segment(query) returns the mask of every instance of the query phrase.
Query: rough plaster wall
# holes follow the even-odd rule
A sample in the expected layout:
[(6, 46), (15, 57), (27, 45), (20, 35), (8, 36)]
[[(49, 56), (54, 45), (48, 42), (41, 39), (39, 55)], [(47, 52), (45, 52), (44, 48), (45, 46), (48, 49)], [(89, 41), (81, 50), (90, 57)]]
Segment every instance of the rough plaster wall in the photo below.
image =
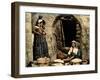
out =
[(79, 16), (79, 15), (74, 16), (78, 19), (81, 24), (82, 30), (81, 38), (82, 42), (81, 45), (82, 49), (82, 53), (83, 55), (82, 56), (83, 60), (89, 59), (89, 29), (90, 25), (89, 16), (87, 14), (86, 16), (82, 15)]
[(32, 31), (31, 18), (31, 13), (26, 13), (25, 16), (26, 17), (25, 21), (25, 25), (26, 39), (26, 63), (28, 63), (28, 62), (33, 60), (32, 57), (33, 59), (32, 54)]
[(46, 30), (45, 30), (47, 33), (46, 37), (47, 41), (49, 50), (49, 54), (51, 58), (51, 60), (57, 59), (56, 58), (56, 48), (55, 50), (56, 46), (56, 43), (54, 35), (53, 36), (54, 30), (53, 23), (55, 19), (55, 16), (57, 15), (51, 14), (43, 14), (45, 15), (43, 19), (46, 21), (46, 26), (45, 24)]

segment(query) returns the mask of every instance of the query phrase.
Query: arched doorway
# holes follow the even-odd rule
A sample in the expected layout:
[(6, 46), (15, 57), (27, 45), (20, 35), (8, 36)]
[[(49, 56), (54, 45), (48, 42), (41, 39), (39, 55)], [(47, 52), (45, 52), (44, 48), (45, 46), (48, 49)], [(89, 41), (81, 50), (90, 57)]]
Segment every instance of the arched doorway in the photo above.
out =
[[(60, 15), (58, 16), (57, 16), (55, 20), (55, 24), (59, 24), (59, 26), (57, 25), (55, 25), (56, 29), (56, 33), (58, 38), (57, 39), (57, 43), (59, 47), (59, 45), (60, 44), (62, 43), (62, 46), (61, 44), (60, 47), (70, 47), (71, 45), (72, 40), (76, 40), (77, 42), (81, 43), (81, 27), (80, 23), (74, 15)], [(60, 36), (58, 35), (62, 35), (62, 37)], [(59, 40), (61, 41), (58, 41)]]
[(65, 40), (64, 38), (65, 42), (65, 46), (67, 47), (70, 47), (71, 45), (72, 40), (74, 40), (80, 42), (81, 36), (81, 26), (79, 24), (78, 20), (72, 15), (68, 15), (64, 17), (62, 17), (61, 23), (62, 21), (62, 25), (64, 36)]

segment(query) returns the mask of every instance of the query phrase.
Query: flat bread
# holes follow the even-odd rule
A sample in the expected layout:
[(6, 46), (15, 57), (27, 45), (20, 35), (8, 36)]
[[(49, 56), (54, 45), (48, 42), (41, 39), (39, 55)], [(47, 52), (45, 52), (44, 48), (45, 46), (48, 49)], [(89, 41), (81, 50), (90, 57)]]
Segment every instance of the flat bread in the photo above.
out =
[(53, 62), (64, 63), (64, 61), (60, 59), (56, 59), (57, 60), (53, 60), (55, 61)]
[(82, 62), (82, 60), (78, 58), (76, 58), (70, 61), (73, 63), (78, 63)]

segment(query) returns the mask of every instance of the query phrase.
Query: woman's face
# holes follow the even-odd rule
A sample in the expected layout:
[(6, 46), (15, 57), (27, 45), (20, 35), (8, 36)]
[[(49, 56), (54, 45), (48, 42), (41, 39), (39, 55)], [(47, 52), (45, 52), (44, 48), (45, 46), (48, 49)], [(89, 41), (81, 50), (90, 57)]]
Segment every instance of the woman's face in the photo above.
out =
[(43, 22), (41, 22), (40, 24), (41, 28), (43, 26)]
[(41, 22), (37, 24), (39, 25), (37, 26), (42, 27), (43, 25), (43, 23)]
[(41, 25), (39, 22), (38, 24), (39, 28)]
[(77, 45), (74, 43), (72, 43), (72, 47), (75, 47)]

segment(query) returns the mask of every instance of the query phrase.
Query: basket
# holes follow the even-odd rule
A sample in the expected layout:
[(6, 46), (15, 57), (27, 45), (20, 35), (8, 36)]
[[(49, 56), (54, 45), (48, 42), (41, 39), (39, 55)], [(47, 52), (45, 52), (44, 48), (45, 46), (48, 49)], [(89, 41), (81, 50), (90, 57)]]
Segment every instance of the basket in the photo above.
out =
[(50, 59), (48, 58), (38, 58), (37, 61), (38, 64), (46, 64), (50, 62)]

